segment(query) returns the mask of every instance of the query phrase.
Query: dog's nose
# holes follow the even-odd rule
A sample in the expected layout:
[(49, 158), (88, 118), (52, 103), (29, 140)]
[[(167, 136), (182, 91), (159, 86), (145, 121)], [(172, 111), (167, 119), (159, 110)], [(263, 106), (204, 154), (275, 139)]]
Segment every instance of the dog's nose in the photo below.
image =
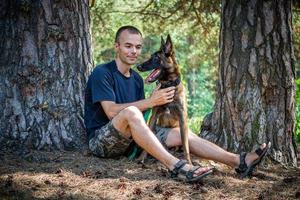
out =
[(136, 65), (136, 66), (139, 71), (143, 71), (142, 66), (143, 65), (140, 64)]

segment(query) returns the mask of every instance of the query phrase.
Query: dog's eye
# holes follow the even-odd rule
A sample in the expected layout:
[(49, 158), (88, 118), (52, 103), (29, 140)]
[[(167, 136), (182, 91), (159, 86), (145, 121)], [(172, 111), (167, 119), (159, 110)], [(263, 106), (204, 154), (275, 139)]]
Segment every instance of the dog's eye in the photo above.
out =
[(159, 62), (159, 60), (158, 56), (154, 56), (153, 59), (154, 62)]

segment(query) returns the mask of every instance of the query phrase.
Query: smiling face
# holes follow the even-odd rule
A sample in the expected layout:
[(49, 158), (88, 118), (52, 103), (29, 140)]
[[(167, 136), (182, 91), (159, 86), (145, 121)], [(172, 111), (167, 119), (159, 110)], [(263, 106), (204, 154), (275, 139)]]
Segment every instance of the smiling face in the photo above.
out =
[(115, 49), (117, 53), (117, 58), (123, 65), (130, 66), (136, 63), (138, 57), (141, 53), (142, 47), (142, 37), (140, 34), (132, 33), (131, 33), (127, 30), (123, 30), (125, 31), (121, 32), (119, 39), (115, 44)]

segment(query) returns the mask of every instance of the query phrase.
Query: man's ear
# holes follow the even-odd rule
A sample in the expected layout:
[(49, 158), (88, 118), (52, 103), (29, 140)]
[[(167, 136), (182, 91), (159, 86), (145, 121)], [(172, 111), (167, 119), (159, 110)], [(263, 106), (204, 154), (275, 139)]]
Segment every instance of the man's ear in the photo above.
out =
[(164, 46), (164, 51), (166, 55), (171, 55), (173, 51), (173, 46), (170, 35), (168, 34), (165, 45)]
[(117, 50), (119, 46), (119, 42), (115, 42), (115, 47), (114, 45), (115, 49), (116, 50)]
[(160, 48), (163, 52), (164, 50), (165, 42), (163, 38), (163, 36), (161, 36), (161, 46)]

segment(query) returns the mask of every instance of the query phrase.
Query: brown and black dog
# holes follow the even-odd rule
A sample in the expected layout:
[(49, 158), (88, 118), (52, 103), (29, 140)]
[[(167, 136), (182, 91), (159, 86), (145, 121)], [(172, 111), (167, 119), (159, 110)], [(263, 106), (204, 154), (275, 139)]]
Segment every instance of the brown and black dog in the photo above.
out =
[(183, 84), (181, 82), (181, 77), (179, 67), (175, 59), (175, 55), (170, 35), (167, 35), (166, 43), (162, 37), (161, 40), (161, 46), (159, 50), (151, 55), (151, 58), (143, 63), (137, 66), (138, 70), (142, 72), (153, 70), (150, 74), (145, 80), (146, 84), (147, 83), (157, 82), (161, 84), (160, 89), (166, 88), (172, 86), (176, 87), (175, 91), (174, 100), (170, 103), (163, 105), (152, 108), (152, 113), (149, 124), (151, 131), (155, 130), (155, 126), (157, 125), (168, 128), (180, 127), (180, 131), (182, 143), (183, 148), (185, 156), (188, 162), (191, 163), (190, 152), (189, 150), (188, 137), (187, 110), (185, 93)]

